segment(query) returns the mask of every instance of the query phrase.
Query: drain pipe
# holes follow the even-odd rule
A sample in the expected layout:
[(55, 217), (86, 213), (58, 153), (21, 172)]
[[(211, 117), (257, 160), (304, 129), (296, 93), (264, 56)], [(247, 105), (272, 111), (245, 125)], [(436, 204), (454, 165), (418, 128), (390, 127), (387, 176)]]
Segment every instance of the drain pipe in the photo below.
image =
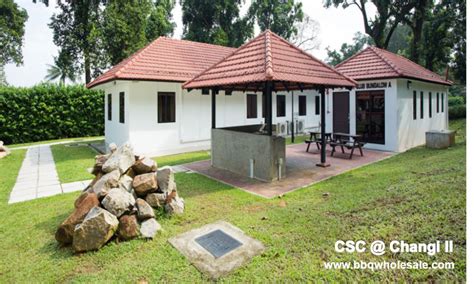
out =
[(282, 171), (283, 159), (281, 158), (279, 158), (278, 165), (278, 180), (281, 180), (282, 178)]
[(254, 159), (249, 159), (249, 177), (253, 179), (254, 177), (254, 166), (255, 162)]

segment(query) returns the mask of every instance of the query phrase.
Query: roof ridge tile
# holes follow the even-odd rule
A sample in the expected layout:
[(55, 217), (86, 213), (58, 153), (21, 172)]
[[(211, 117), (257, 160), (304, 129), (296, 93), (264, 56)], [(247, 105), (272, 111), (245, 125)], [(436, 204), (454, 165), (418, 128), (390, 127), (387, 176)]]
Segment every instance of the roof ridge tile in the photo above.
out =
[(382, 54), (380, 52), (377, 47), (373, 46), (369, 46), (370, 50), (371, 50), (378, 56), (387, 64), (400, 76), (404, 76), (403, 72), (390, 60), (387, 58)]
[(265, 74), (267, 79), (271, 80), (273, 77), (273, 71), (272, 54), (271, 35), (269, 32), (269, 30), (268, 30), (266, 31), (265, 32)]

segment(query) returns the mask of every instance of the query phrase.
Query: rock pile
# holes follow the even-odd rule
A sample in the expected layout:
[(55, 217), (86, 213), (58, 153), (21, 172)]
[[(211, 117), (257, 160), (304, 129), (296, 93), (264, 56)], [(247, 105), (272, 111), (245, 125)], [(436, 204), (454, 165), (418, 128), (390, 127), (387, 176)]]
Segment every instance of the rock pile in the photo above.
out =
[(135, 156), (130, 146), (126, 145), (119, 148), (112, 144), (110, 144), (111, 153), (107, 155), (98, 155), (91, 172), (96, 176), (93, 180), (77, 199), (74, 204), (75, 208), (73, 212), (57, 229), (55, 237), (57, 241), (64, 245), (71, 244), (75, 252), (82, 252), (99, 249), (112, 238), (116, 237), (120, 240), (128, 240), (139, 237), (148, 238), (153, 238), (161, 228), (160, 224), (156, 221), (155, 209), (164, 211), (169, 214), (180, 214), (184, 212), (184, 200), (178, 196), (176, 185), (173, 172), (170, 168), (157, 169), (157, 165), (155, 161), (147, 157)]
[(4, 147), (4, 142), (2, 141), (0, 141), (0, 159), (10, 154), (10, 150), (5, 146)]

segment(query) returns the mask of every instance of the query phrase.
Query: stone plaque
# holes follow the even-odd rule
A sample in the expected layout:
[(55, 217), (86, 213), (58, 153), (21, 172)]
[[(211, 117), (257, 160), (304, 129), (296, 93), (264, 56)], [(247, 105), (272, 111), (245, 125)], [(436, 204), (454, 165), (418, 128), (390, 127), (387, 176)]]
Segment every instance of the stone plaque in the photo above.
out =
[(221, 230), (219, 229), (211, 232), (207, 234), (201, 236), (195, 239), (195, 241), (210, 253), (216, 258), (218, 258), (228, 253), (241, 246), (243, 244)]

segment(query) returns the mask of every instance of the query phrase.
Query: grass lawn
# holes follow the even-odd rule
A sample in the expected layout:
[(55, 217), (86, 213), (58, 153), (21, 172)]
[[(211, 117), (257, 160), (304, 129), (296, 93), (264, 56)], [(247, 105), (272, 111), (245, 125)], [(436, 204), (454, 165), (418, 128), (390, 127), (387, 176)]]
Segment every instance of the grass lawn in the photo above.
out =
[(52, 145), (51, 148), (55, 162), (57, 171), (61, 183), (65, 183), (90, 179), (95, 177), (88, 172), (89, 168), (93, 167), (94, 163), (94, 157), (99, 154), (86, 144), (81, 144), (74, 143), (72, 144), (64, 144)]
[(30, 146), (46, 144), (55, 143), (59, 143), (67, 141), (76, 142), (74, 143), (81, 142), (99, 140), (105, 138), (102, 136), (99, 136), (95, 137), (87, 137), (69, 138), (50, 140), (26, 143), (16, 144), (7, 145), (10, 149), (14, 149), (20, 147)]
[[(255, 258), (250, 264), (222, 280), (226, 282), (299, 281), (355, 282), (359, 281), (388, 282), (445, 280), (449, 282), (465, 282), (466, 240), (466, 147), (464, 139), (465, 120), (452, 123), (452, 129), (461, 129), (456, 146), (446, 150), (432, 150), (420, 147), (368, 166), (360, 168), (286, 195), (281, 199), (263, 199), (196, 174), (181, 173), (176, 175), (178, 190), (186, 202), (186, 213), (182, 216), (158, 219), (165, 231), (152, 241), (135, 240), (118, 244), (112, 242), (97, 252), (74, 255), (69, 247), (59, 247), (54, 238), (55, 229), (73, 209), (73, 202), (79, 193), (71, 193), (7, 206), (8, 195), (13, 185), (25, 151), (14, 151), (12, 155), (0, 161), (0, 213), (2, 217), (0, 224), (0, 250), (2, 254), (0, 261), (0, 282), (136, 282), (143, 280), (150, 282), (201, 282), (207, 280), (166, 241), (169, 237), (217, 220), (229, 221), (253, 237), (262, 241), (266, 247), (264, 254)], [(431, 242), (437, 240), (454, 240), (454, 253), (441, 253), (431, 257), (421, 253), (394, 255), (390, 253), (377, 257), (369, 253), (353, 254), (335, 253), (334, 242), (340, 240), (385, 240), (404, 240), (410, 242)], [(451, 270), (327, 270), (323, 268), (323, 261), (353, 261), (428, 261), (455, 262), (455, 269)], [(330, 197), (322, 197), (327, 192)]]

